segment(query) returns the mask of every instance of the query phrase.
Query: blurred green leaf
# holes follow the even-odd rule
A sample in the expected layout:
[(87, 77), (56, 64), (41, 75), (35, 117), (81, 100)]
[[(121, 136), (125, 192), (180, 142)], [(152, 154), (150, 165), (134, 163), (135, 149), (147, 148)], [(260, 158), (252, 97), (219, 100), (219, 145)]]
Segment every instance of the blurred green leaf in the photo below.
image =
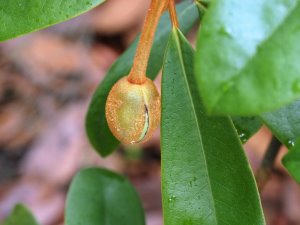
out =
[(272, 112), (266, 113), (265, 113), (260, 116), (263, 121), (270, 129), (275, 136), (283, 143), (289, 148), (294, 146), (294, 142), (298, 139), (300, 138), (300, 100), (298, 100), (278, 110)]
[[(114, 83), (124, 76), (128, 74), (132, 65), (138, 40), (138, 37), (133, 44), (113, 65), (95, 92), (89, 107), (86, 119), (86, 128), (87, 134), (91, 143), (98, 153), (103, 156), (107, 156), (113, 152), (119, 144), (119, 142), (112, 134), (109, 129), (105, 116), (105, 105), (108, 94)], [(162, 17), (158, 26), (148, 65), (147, 75), (152, 79), (155, 78), (161, 68), (165, 49), (170, 31), (170, 23), (168, 13), (165, 13)], [(190, 1), (185, 1), (177, 6), (178, 11), (179, 21), (183, 32), (188, 32), (198, 19), (198, 13), (194, 4)]]
[(299, 43), (300, 37), (300, 1), (296, 0), (245, 0), (241, 1), (231, 0), (212, 1), (202, 23), (197, 43), (197, 49), (195, 66), (198, 84), (205, 106), (209, 113), (239, 115), (253, 115), (276, 109), (300, 97), (300, 70), (299, 57), (300, 47)]
[(91, 168), (80, 171), (73, 180), (68, 194), (66, 206), (66, 224), (71, 225), (145, 225), (144, 213), (138, 196), (131, 184), (126, 179), (119, 175), (107, 170), (96, 168)]
[(1, 225), (38, 225), (38, 224), (31, 212), (23, 205), (21, 204), (17, 204), (11, 214)]
[(299, 138), (297, 142), (296, 140), (295, 146), (291, 148), (287, 154), (284, 157), (282, 161), (284, 166), (285, 166), (291, 176), (299, 183), (300, 183), (300, 140)]
[(298, 100), (290, 104), (275, 111), (262, 114), (260, 116), (262, 120), (266, 125), (279, 140), (289, 148), (289, 152), (285, 156), (282, 161), (285, 167), (286, 167), (290, 174), (296, 181), (300, 183), (300, 132), (300, 100)]
[(0, 33), (0, 41), (4, 41), (25, 34), (42, 29), (47, 27), (67, 20), (77, 16), (87, 11), (104, 2), (104, 0), (86, 0), (82, 1), (74, 0), (47, 0), (24, 0), (0, 0), (0, 22), (1, 26)]
[(162, 121), (161, 125), (162, 167), (162, 185), (164, 220), (165, 225), (183, 224), (194, 225), (210, 225), (225, 224), (236, 225), (265, 224), (258, 193), (255, 183), (254, 178), (231, 120), (227, 117), (210, 117), (206, 115), (196, 88), (195, 78), (193, 72), (193, 50), (187, 41), (179, 31), (173, 30), (166, 53), (162, 79)]
[(247, 140), (251, 137), (260, 129), (262, 125), (262, 121), (257, 117), (251, 116), (253, 117), (243, 117), (233, 116), (232, 119), (233, 122), (235, 127), (237, 130), (239, 137), (242, 142), (243, 143), (247, 142)]

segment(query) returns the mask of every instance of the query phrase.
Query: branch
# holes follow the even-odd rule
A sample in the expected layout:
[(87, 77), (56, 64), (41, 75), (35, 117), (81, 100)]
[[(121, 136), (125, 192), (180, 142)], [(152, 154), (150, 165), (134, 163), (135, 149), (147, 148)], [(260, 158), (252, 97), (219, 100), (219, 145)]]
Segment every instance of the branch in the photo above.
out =
[(268, 147), (264, 156), (260, 167), (257, 172), (256, 177), (256, 179), (259, 191), (261, 192), (265, 185), (269, 179), (270, 175), (271, 175), (274, 168), (274, 163), (278, 154), (279, 151), (282, 144), (274, 135)]

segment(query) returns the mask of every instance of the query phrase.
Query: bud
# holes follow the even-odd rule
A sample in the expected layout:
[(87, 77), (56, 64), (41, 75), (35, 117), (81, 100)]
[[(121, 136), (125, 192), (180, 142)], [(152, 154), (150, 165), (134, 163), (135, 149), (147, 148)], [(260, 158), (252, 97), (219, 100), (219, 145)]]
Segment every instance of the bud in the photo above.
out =
[(127, 77), (123, 77), (112, 88), (108, 96), (106, 104), (106, 117), (110, 130), (118, 140), (124, 144), (130, 144), (144, 142), (151, 136), (158, 126), (160, 122), (160, 97), (155, 85), (150, 79), (146, 78), (145, 82), (141, 84), (136, 84), (129, 82)]

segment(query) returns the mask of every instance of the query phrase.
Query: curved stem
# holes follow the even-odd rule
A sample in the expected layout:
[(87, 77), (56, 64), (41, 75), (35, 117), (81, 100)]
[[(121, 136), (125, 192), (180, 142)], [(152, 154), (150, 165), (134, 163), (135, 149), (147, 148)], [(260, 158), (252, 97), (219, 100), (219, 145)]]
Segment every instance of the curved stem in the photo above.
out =
[(146, 78), (146, 73), (148, 61), (156, 29), (161, 15), (168, 5), (169, 0), (152, 0), (146, 17), (141, 35), (134, 60), (133, 65), (129, 74), (128, 77), (129, 82), (137, 84), (141, 84), (145, 82)]
[(178, 28), (179, 26), (179, 24), (177, 16), (176, 9), (175, 0), (170, 0), (169, 3), (169, 10), (170, 16), (172, 23), (173, 27)]

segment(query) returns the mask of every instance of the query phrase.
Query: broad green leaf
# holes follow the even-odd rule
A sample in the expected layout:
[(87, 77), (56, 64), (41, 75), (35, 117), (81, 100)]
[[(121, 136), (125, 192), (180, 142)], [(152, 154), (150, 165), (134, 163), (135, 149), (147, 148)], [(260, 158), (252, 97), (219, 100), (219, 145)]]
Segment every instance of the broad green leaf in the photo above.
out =
[(241, 117), (235, 116), (231, 118), (233, 119), (232, 120), (240, 138), (240, 139), (242, 142), (243, 143), (247, 142), (248, 139), (252, 136), (261, 128), (262, 124), (261, 120), (257, 117), (251, 116), (253, 117)]
[(288, 147), (293, 147), (296, 140), (300, 138), (300, 100), (298, 100), (289, 105), (282, 108), (278, 110), (260, 115), (260, 116), (263, 121), (270, 129), (275, 136), (283, 143)]
[(2, 223), (0, 224), (3, 225), (38, 225), (38, 224), (34, 217), (31, 213), (25, 206), (21, 204), (17, 204), (14, 209), (10, 216)]
[(284, 157), (282, 161), (284, 166), (286, 167), (290, 175), (299, 183), (300, 183), (300, 140), (299, 138), (294, 147), (292, 147), (289, 151)]
[(126, 179), (121, 176), (110, 171), (98, 168), (91, 168), (80, 171), (73, 180), (67, 197), (66, 210), (66, 225), (141, 225), (145, 225), (144, 213), (138, 196), (134, 189), (127, 179)]
[(227, 117), (210, 117), (206, 115), (196, 88), (193, 66), (193, 50), (180, 32), (174, 29), (170, 38), (165, 58), (162, 80), (162, 115), (161, 132), (162, 138), (161, 142), (162, 152), (162, 187), (164, 218), (164, 225), (218, 225), (222, 224), (239, 225), (259, 225), (264, 224), (264, 220), (259, 197), (254, 178), (231, 120)]
[(294, 0), (217, 0), (212, 1), (203, 21), (197, 41), (197, 52), (195, 58), (195, 69), (199, 88), (208, 113), (239, 115), (253, 115), (276, 109), (300, 97), (300, 66), (299, 62), (300, 44), (300, 0)]
[(87, 11), (104, 2), (104, 0), (83, 0), (79, 1), (77, 0), (41, 0), (0, 0), (0, 22), (1, 26), (0, 33), (0, 41), (4, 41), (25, 34), (42, 29), (47, 27), (67, 20), (77, 16)]
[(299, 170), (300, 166), (300, 109), (300, 99), (291, 104), (273, 112), (265, 113), (260, 116), (263, 121), (270, 129), (275, 136), (283, 143), (289, 148), (289, 151), (283, 159), (282, 161), (284, 165), (287, 169), (293, 178), (294, 177), (300, 184), (300, 174)]
[[(118, 140), (113, 136), (109, 129), (105, 116), (105, 104), (109, 92), (114, 83), (124, 76), (128, 74), (132, 65), (133, 57), (134, 57), (138, 39), (133, 44), (113, 65), (102, 82), (100, 84), (95, 92), (89, 107), (86, 119), (86, 126), (87, 134), (91, 143), (98, 153), (103, 156), (107, 156), (113, 152), (119, 144)], [(168, 38), (171, 28), (168, 14), (166, 12), (162, 17), (159, 23), (151, 53), (148, 66), (147, 74), (151, 79), (155, 78), (161, 68), (165, 49)], [(177, 7), (178, 11), (179, 21), (183, 32), (189, 31), (190, 29), (198, 19), (198, 13), (195, 5), (190, 2), (192, 1), (185, 1)]]

